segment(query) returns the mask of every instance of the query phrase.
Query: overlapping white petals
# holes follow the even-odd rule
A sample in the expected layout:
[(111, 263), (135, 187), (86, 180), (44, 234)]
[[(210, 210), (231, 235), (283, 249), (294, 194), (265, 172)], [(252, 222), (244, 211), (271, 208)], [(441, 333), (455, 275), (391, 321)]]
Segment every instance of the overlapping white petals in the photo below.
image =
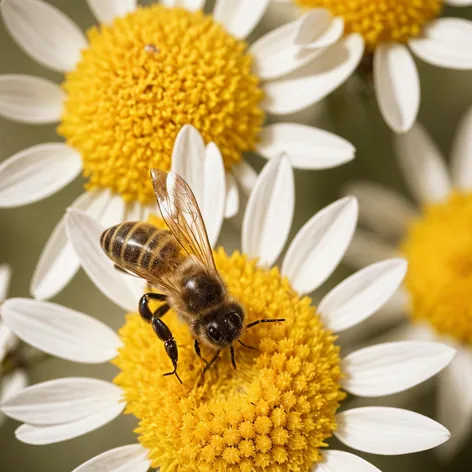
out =
[(407, 270), (407, 262), (403, 259), (391, 259), (374, 264), (363, 269), (352, 275), (336, 286), (323, 298), (318, 307), (319, 312), (326, 327), (334, 332), (340, 332), (358, 324), (376, 312), (392, 295), (402, 282)]
[(322, 8), (317, 8), (310, 11), (305, 16), (299, 27), (295, 40), (295, 44), (302, 47), (305, 50), (313, 50), (330, 46), (342, 37), (344, 30), (344, 20), (340, 17), (333, 17), (329, 10)]
[(81, 50), (87, 46), (86, 38), (78, 26), (60, 11), (48, 3), (41, 0), (5, 0), (0, 3), (0, 8), (6, 27), (11, 35), (27, 54), (40, 63), (54, 70), (61, 72), (67, 72), (72, 70), (80, 58)]
[[(42, 251), (37, 265), (34, 272), (30, 287), (30, 291), (33, 297), (40, 300), (44, 300), (53, 297), (58, 293), (67, 285), (77, 272), (80, 266), (79, 260), (76, 255), (71, 243), (69, 242), (66, 234), (65, 221), (63, 216), (55, 227)], [(85, 211), (92, 216), (99, 219), (110, 200), (110, 192), (105, 190), (100, 191), (86, 192), (80, 196), (72, 203), (71, 207), (80, 209)]]
[(364, 43), (362, 37), (357, 34), (351, 34), (329, 47), (318, 57), (303, 67), (281, 79), (275, 80), (264, 85), (264, 90), (266, 98), (263, 104), (266, 111), (277, 115), (289, 114), (303, 109), (319, 101), (328, 95), (350, 77), (360, 62), (364, 51)]
[(449, 431), (438, 423), (422, 415), (402, 409), (385, 407), (364, 407), (345, 411), (336, 416), (338, 428), (334, 433), (337, 438), (349, 447), (365, 452), (383, 455), (396, 455), (417, 452), (433, 448), (443, 443), (449, 439), (450, 435)]
[(279, 255), (286, 242), (292, 223), (295, 197), (293, 171), (289, 159), (285, 156), (270, 160), (266, 165), (260, 175), (253, 192), (250, 197), (245, 211), (242, 229), (242, 251), (250, 257), (259, 257), (259, 264), (263, 266), (271, 266)]
[(97, 19), (103, 24), (110, 24), (115, 18), (124, 16), (129, 13), (134, 11), (137, 7), (137, 0), (87, 0), (88, 3), (91, 10)]
[(112, 193), (112, 195), (108, 194), (107, 201), (104, 210), (103, 210), (99, 220), (100, 224), (105, 228), (107, 228), (124, 221), (127, 205), (121, 195)]
[(440, 18), (432, 21), (424, 27), (422, 36), (410, 40), (408, 44), (413, 52), (420, 58), (426, 62), (444, 68), (469, 70), (472, 69), (472, 51), (470, 47), (472, 39), (472, 22), (464, 19), (454, 18)]
[(151, 465), (147, 457), (149, 451), (139, 444), (133, 444), (119, 447), (105, 452), (91, 459), (74, 470), (73, 472), (98, 472), (102, 471), (117, 472), (147, 472)]
[(64, 359), (82, 363), (100, 363), (108, 361), (116, 356), (117, 349), (121, 346), (121, 342), (116, 333), (103, 323), (88, 315), (51, 303), (27, 299), (15, 298), (6, 301), (2, 308), (2, 314), (5, 324), (21, 339), (34, 347), (50, 354)]
[(376, 397), (398, 393), (413, 387), (435, 375), (451, 362), (456, 352), (453, 348), (440, 343), (416, 341), (402, 341), (375, 345), (358, 350), (345, 357), (342, 362), (342, 370), (345, 375), (342, 381), (343, 388), (351, 394), (366, 397)]
[(470, 108), (461, 120), (454, 141), (451, 160), (451, 173), (453, 185), (465, 191), (470, 191), (472, 188), (472, 108)]
[(465, 347), (458, 348), (456, 356), (449, 366), (440, 373), (438, 380), (438, 393), (437, 402), (438, 420), (450, 430), (451, 434), (451, 439), (438, 449), (438, 453), (445, 459), (450, 458), (464, 443), (467, 439), (472, 425), (472, 377), (469, 372), (472, 372), (472, 353), (470, 349)]
[(443, 159), (440, 152), (421, 125), (417, 123), (409, 132), (401, 136), (396, 136), (395, 143), (398, 160), (403, 172), (405, 179), (409, 185), (411, 191), (417, 199), (419, 203), (428, 203), (441, 201), (446, 198), (451, 189), (449, 176)]
[(43, 199), (55, 193), (64, 187), (78, 176), (82, 168), (82, 163), (79, 153), (66, 145), (59, 143), (46, 143), (25, 149), (5, 160), (0, 166), (0, 208), (6, 208), (26, 205)]
[(343, 451), (329, 449), (322, 451), (323, 461), (312, 468), (310, 472), (381, 472), (377, 468), (363, 459), (353, 454)]
[(396, 238), (403, 236), (408, 225), (417, 213), (413, 205), (409, 202), (400, 194), (378, 184), (370, 182), (357, 182), (347, 185), (346, 194), (353, 195), (359, 200), (359, 221), (372, 229), (383, 235)]
[(63, 104), (65, 97), (64, 91), (56, 84), (45, 79), (38, 77), (23, 75), (4, 75), (0, 77), (0, 115), (9, 119), (25, 123), (39, 124), (48, 123), (59, 121), (62, 111)]
[(253, 43), (249, 50), (254, 59), (254, 73), (261, 79), (275, 79), (287, 74), (303, 66), (320, 54), (320, 51), (315, 49), (304, 49), (295, 43), (297, 37), (301, 29), (311, 16), (311, 11), (301, 18), (277, 28), (271, 31)]
[(137, 307), (137, 302), (136, 295), (127, 281), (129, 276), (122, 274), (114, 268), (113, 264), (103, 251), (100, 245), (100, 237), (105, 228), (96, 220), (81, 210), (70, 208), (65, 217), (66, 230), (68, 237), (83, 268), (89, 277), (101, 292), (113, 302), (127, 311), (135, 311)]
[(243, 39), (248, 36), (259, 22), (263, 15), (268, 5), (270, 0), (259, 0), (255, 3), (254, 0), (239, 0), (236, 2), (233, 0), (217, 0), (213, 12), (213, 16), (216, 21), (223, 24), (228, 32), (237, 39)]
[(125, 402), (120, 403), (112, 403), (103, 408), (99, 411), (79, 419), (71, 422), (58, 424), (41, 426), (24, 424), (18, 428), (15, 432), (17, 439), (25, 443), (33, 445), (43, 445), (55, 443), (81, 436), (101, 427), (110, 422), (121, 414), (125, 407)]
[(290, 245), (282, 264), (282, 274), (289, 279), (293, 288), (301, 294), (308, 293), (320, 286), (332, 273), (343, 256), (354, 232), (357, 220), (358, 208), (357, 201), (350, 196), (337, 201), (321, 210), (308, 221), (299, 231)]
[(160, 0), (160, 3), (168, 7), (179, 7), (184, 8), (190, 11), (196, 11), (204, 8), (205, 0)]
[(251, 165), (244, 160), (242, 160), (236, 164), (232, 167), (231, 171), (241, 189), (246, 196), (250, 195), (256, 183), (258, 177), (256, 172)]
[(1, 405), (1, 410), (8, 416), (18, 421), (36, 425), (47, 425), (68, 423), (88, 416), (107, 408), (111, 404), (120, 403), (122, 393), (121, 389), (108, 382), (92, 378), (68, 377), (43, 382), (23, 389), (16, 394), (4, 400)]
[(417, 69), (413, 59), (406, 46), (396, 43), (386, 43), (377, 45), (374, 56), (374, 83), (378, 104), (384, 119), (391, 128), (398, 133), (403, 133), (409, 130), (415, 121), (418, 113), (420, 101), (420, 84)]
[(293, 167), (301, 169), (324, 169), (334, 167), (345, 163), (353, 159), (355, 155), (355, 147), (346, 140), (329, 132), (309, 126), (295, 123), (274, 123), (264, 127), (260, 134), (260, 138), (256, 146), (257, 151), (265, 158), (271, 158), (287, 152)]

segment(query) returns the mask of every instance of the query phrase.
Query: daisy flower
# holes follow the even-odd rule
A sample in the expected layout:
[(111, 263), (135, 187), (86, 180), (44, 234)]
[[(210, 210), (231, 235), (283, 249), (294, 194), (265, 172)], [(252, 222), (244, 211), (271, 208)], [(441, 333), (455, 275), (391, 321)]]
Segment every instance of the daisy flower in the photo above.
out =
[[(0, 315), (0, 403), (13, 396), (26, 386), (28, 382), (26, 373), (23, 368), (16, 368), (14, 363), (11, 355), (18, 343), (18, 339), (6, 325)], [(11, 274), (9, 266), (2, 264), (0, 267), (0, 314), (1, 312), (1, 306), (4, 302), (7, 296)], [(0, 425), (2, 425), (6, 418), (4, 414), (0, 412)]]
[[(361, 59), (363, 48), (361, 38), (346, 38), (336, 47), (351, 59), (342, 64), (322, 59), (322, 47), (303, 51), (295, 38), (307, 20), (303, 18), (270, 32), (248, 47), (244, 40), (255, 28), (267, 7), (268, 0), (252, 1), (217, 0), (212, 16), (201, 13), (204, 0), (168, 0), (145, 7), (138, 7), (135, 0), (88, 0), (90, 7), (102, 25), (88, 29), (86, 38), (74, 23), (54, 7), (40, 0), (1, 0), (0, 8), (6, 28), (23, 50), (42, 65), (64, 74), (62, 87), (42, 78), (22, 75), (0, 76), (0, 115), (25, 123), (59, 122), (58, 131), (67, 143), (45, 143), (23, 150), (6, 160), (0, 168), (0, 207), (13, 207), (35, 202), (56, 192), (81, 174), (87, 179), (86, 192), (71, 204), (98, 219), (106, 226), (125, 220), (144, 218), (154, 197), (148, 177), (149, 168), (180, 171), (184, 165), (193, 167), (189, 172), (202, 174), (202, 183), (215, 177), (218, 170), (202, 165), (205, 144), (216, 143), (226, 171), (227, 203), (225, 216), (230, 217), (238, 211), (240, 188), (248, 194), (255, 181), (255, 172), (243, 158), (244, 152), (255, 151), (267, 158), (287, 151), (295, 167), (316, 169), (332, 167), (354, 158), (354, 147), (344, 140), (324, 131), (292, 122), (264, 125), (266, 114), (284, 115), (291, 114), (326, 96), (348, 77)], [(46, 245), (32, 282), (31, 294), (38, 299), (47, 299), (58, 293), (77, 271), (78, 263), (66, 241), (64, 223), (61, 219)], [(172, 149), (179, 130), (186, 124), (195, 126), (202, 135), (200, 146), (189, 156)]]
[[(215, 263), (231, 294), (242, 304), (249, 322), (262, 318), (285, 319), (282, 323), (262, 324), (244, 333), (242, 340), (258, 350), (241, 348), (236, 351), (237, 371), (226, 355), (202, 377), (202, 363), (197, 362), (188, 328), (171, 313), (166, 320), (179, 345), (179, 373), (184, 384), (163, 376), (170, 364), (163, 346), (137, 313), (129, 313), (118, 335), (93, 317), (42, 300), (12, 299), (2, 309), (7, 325), (23, 340), (54, 355), (76, 362), (96, 363), (110, 361), (120, 370), (113, 383), (90, 378), (62, 378), (34, 385), (2, 404), (3, 413), (25, 423), (16, 430), (17, 438), (29, 444), (50, 444), (82, 435), (112, 420), (124, 411), (139, 418), (138, 443), (107, 451), (80, 466), (74, 471), (119, 470), (147, 471), (149, 467), (161, 470), (202, 471), (223, 470), (249, 472), (272, 470), (331, 472), (362, 470), (374, 472), (379, 470), (355, 454), (327, 448), (326, 440), (333, 435), (349, 446), (364, 452), (391, 455), (409, 453), (433, 448), (447, 440), (450, 434), (443, 426), (426, 417), (400, 408), (366, 407), (337, 412), (348, 392), (372, 398), (403, 391), (433, 376), (452, 360), (455, 349), (435, 342), (411, 341), (383, 344), (353, 352), (342, 360), (335, 335), (367, 318), (386, 302), (404, 278), (407, 263), (402, 259), (390, 259), (365, 268), (339, 284), (324, 297), (316, 309), (306, 294), (318, 288), (331, 274), (342, 257), (354, 231), (357, 218), (357, 202), (353, 197), (344, 198), (316, 213), (296, 235), (283, 260), (281, 269), (272, 266), (285, 244), (291, 224), (294, 206), (293, 172), (288, 158), (272, 159), (261, 172), (245, 210), (241, 251), (229, 255), (222, 247), (214, 252)], [(66, 223), (72, 242), (86, 272), (114, 302), (122, 304), (126, 293), (136, 303), (123, 275), (117, 273), (99, 247), (99, 237), (104, 228), (85, 213), (73, 208), (67, 214)]]
[[(325, 31), (326, 35), (341, 37), (344, 30), (344, 40), (354, 34), (361, 36), (365, 45), (365, 56), (362, 65), (372, 69), (375, 92), (380, 111), (387, 125), (397, 133), (403, 133), (409, 130), (415, 122), (420, 104), (420, 82), (413, 55), (428, 63), (439, 67), (462, 70), (472, 70), (472, 51), (470, 47), (472, 39), (472, 23), (468, 20), (456, 18), (439, 18), (444, 5), (460, 7), (472, 5), (472, 0), (374, 0), (271, 0), (276, 3), (292, 4), (305, 9), (313, 9), (312, 25), (318, 31)], [(340, 60), (339, 51), (334, 46), (324, 54), (332, 57), (332, 60)], [(312, 31), (308, 30), (304, 32), (309, 35)]]
[(369, 182), (354, 183), (347, 190), (358, 197), (360, 204), (360, 219), (374, 232), (358, 231), (346, 255), (347, 262), (356, 267), (400, 253), (408, 262), (409, 266), (403, 287), (387, 304), (382, 314), (371, 319), (372, 327), (385, 327), (408, 316), (410, 323), (405, 322), (390, 334), (392, 338), (438, 339), (455, 347), (459, 351), (453, 362), (438, 378), (438, 392), (437, 413), (439, 421), (451, 430), (452, 440), (438, 450), (447, 458), (456, 452), (470, 432), (472, 424), (472, 317), (470, 291), (472, 280), (472, 237), (470, 229), (472, 220), (472, 108), (464, 118), (457, 133), (451, 159), (451, 169), (449, 174), (440, 152), (422, 127), (417, 123), (408, 134), (396, 138), (397, 156), (406, 181), (419, 205), (418, 209), (395, 192)]

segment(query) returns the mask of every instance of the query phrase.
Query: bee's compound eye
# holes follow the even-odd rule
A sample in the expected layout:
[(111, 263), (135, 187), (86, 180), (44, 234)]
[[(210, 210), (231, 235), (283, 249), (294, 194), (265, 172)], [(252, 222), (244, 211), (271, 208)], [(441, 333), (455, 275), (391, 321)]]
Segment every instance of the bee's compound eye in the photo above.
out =
[(212, 340), (216, 343), (219, 343), (222, 339), (222, 334), (219, 329), (214, 326), (210, 326), (208, 330), (208, 334), (211, 340)]
[(227, 320), (235, 327), (237, 327), (241, 325), (241, 318), (239, 314), (235, 312), (232, 312), (227, 315)]

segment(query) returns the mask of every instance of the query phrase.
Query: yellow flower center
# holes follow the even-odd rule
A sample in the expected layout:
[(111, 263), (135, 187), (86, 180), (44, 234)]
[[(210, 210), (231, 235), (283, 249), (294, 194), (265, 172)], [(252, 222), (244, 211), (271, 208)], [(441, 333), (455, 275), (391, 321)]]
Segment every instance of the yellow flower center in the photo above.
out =
[[(258, 325), (246, 331), (240, 340), (258, 350), (251, 350), (235, 343), (237, 370), (232, 369), (228, 351), (202, 378), (203, 362), (195, 355), (188, 327), (178, 321), (174, 313), (166, 314), (165, 320), (176, 338), (179, 350), (179, 371), (183, 386), (174, 378), (162, 376), (172, 368), (163, 346), (151, 329), (137, 314), (130, 314), (120, 332), (123, 345), (115, 362), (122, 372), (114, 380), (125, 392), (126, 412), (134, 414), (140, 421), (137, 430), (139, 440), (148, 450), (152, 466), (163, 471), (196, 471), (200, 472), (229, 471), (253, 472), (264, 471), (305, 471), (321, 458), (319, 448), (323, 447), (335, 428), (335, 412), (345, 395), (340, 389), (340, 367), (339, 348), (334, 345), (335, 336), (325, 330), (308, 297), (300, 299), (277, 269), (265, 270), (258, 268), (255, 262), (238, 253), (229, 256), (220, 248), (215, 254), (215, 262), (232, 295), (241, 302), (249, 322), (264, 318), (285, 318), (285, 322)], [(213, 353), (203, 345), (202, 355), (208, 359)]]
[(170, 169), (172, 149), (177, 134), (183, 125), (192, 124), (200, 131), (206, 143), (213, 141), (218, 145), (227, 168), (241, 160), (241, 153), (253, 149), (265, 116), (259, 106), (263, 97), (258, 78), (251, 74), (252, 59), (244, 42), (235, 39), (210, 17), (202, 13), (156, 5), (141, 8), (123, 18), (117, 18), (111, 26), (92, 27), (88, 32), (89, 44), (75, 70), (67, 74), (63, 87), (68, 95), (58, 132), (83, 156), (84, 175), (89, 178), (89, 187), (107, 187), (120, 194), (127, 200), (137, 200), (144, 203), (153, 201), (153, 193), (148, 174), (150, 168)]
[(426, 24), (440, 14), (444, 0), (293, 0), (302, 7), (315, 8), (327, 8), (332, 14), (343, 18), (345, 23), (345, 33), (359, 32), (364, 38), (367, 49), (374, 50), (379, 43), (386, 42), (398, 42), (405, 43), (410, 39), (419, 35)]
[(409, 263), (409, 268), (405, 281), (410, 295), (412, 307), (412, 316), (416, 319), (428, 320), (439, 333), (449, 335), (462, 342), (472, 343), (472, 194), (453, 192), (445, 202), (428, 205), (424, 210), (423, 216), (411, 224), (407, 235), (401, 247)]

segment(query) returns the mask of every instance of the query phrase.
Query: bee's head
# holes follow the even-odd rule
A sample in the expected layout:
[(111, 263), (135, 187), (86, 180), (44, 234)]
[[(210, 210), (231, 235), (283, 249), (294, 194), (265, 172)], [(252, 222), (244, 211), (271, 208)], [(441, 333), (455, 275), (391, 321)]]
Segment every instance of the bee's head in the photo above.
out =
[(236, 303), (232, 302), (220, 307), (206, 316), (201, 330), (204, 337), (208, 343), (220, 348), (230, 345), (241, 336), (244, 325), (244, 313), (241, 307)]

